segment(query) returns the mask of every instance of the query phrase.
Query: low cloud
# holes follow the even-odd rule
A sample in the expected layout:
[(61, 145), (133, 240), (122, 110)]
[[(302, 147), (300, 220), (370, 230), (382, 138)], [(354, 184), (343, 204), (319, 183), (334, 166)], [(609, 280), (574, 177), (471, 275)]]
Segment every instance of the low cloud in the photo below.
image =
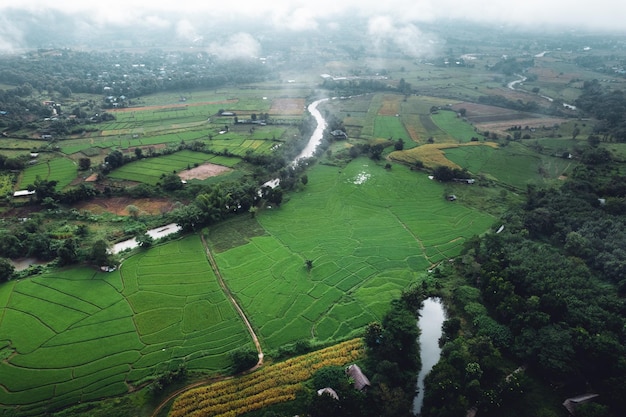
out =
[(231, 59), (256, 57), (260, 56), (261, 50), (261, 45), (253, 36), (247, 33), (241, 32), (231, 36), (222, 42), (213, 42), (208, 46), (208, 51), (222, 59)]
[(0, 16), (0, 53), (12, 53), (24, 47), (25, 41), (24, 43), (23, 32), (15, 24), (5, 17)]
[(372, 17), (368, 22), (368, 34), (372, 41), (375, 48), (380, 52), (387, 51), (391, 47), (395, 47), (405, 54), (412, 57), (420, 57), (432, 54), (434, 42), (433, 36), (425, 34), (416, 26), (410, 23), (398, 23), (388, 16)]

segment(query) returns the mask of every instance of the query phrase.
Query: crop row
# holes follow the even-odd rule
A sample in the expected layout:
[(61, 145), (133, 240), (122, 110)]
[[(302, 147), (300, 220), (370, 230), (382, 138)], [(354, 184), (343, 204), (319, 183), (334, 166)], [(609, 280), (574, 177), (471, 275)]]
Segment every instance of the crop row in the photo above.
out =
[(220, 381), (213, 384), (186, 392), (177, 398), (170, 413), (170, 417), (201, 415), (224, 416), (234, 416), (262, 408), (269, 405), (294, 399), (297, 392), (302, 389), (302, 383), (311, 378), (316, 371), (326, 366), (341, 366), (353, 361), (361, 355), (362, 349), (362, 339), (353, 339), (343, 343), (265, 367), (258, 371), (240, 378)]

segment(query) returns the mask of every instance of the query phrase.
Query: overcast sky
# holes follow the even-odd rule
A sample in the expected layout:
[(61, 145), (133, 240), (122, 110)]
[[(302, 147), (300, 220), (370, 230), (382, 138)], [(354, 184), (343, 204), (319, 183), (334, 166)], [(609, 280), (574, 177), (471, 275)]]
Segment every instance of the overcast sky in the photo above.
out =
[[(477, 22), (498, 24), (509, 27), (534, 26), (538, 28), (625, 31), (626, 2), (618, 0), (527, 0), (515, 1), (493, 0), (302, 0), (240, 0), (232, 2), (221, 0), (38, 0), (0, 0), (0, 51), (22, 46), (28, 33), (53, 20), (48, 16), (67, 14), (76, 22), (72, 30), (77, 32), (112, 27), (126, 27), (160, 29), (172, 31), (181, 37), (192, 38), (203, 32), (203, 26), (209, 26), (216, 22), (225, 23), (241, 23), (252, 22), (257, 25), (291, 31), (329, 30), (335, 21), (345, 24), (347, 16), (357, 16), (377, 20), (389, 26), (411, 31), (419, 30), (419, 24), (440, 19), (463, 19)], [(29, 17), (21, 20), (15, 18), (16, 14)]]

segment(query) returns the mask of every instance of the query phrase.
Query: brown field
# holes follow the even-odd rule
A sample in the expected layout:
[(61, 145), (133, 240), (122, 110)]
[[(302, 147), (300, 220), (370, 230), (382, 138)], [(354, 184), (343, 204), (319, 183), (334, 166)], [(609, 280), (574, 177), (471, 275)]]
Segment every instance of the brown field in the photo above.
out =
[(273, 100), (270, 110), (270, 114), (275, 115), (301, 115), (304, 113), (306, 102), (304, 98), (279, 98)]
[(389, 158), (395, 161), (412, 164), (419, 160), (428, 168), (434, 168), (438, 166), (447, 166), (454, 169), (460, 169), (459, 166), (445, 157), (444, 149), (454, 148), (464, 146), (488, 146), (497, 148), (499, 144), (492, 142), (471, 142), (463, 144), (444, 143), (440, 144), (427, 144), (407, 150), (401, 151), (395, 151), (389, 154)]
[(563, 118), (547, 117), (539, 114), (526, 113), (498, 107), (473, 103), (463, 103), (455, 104), (452, 108), (458, 111), (461, 107), (467, 110), (465, 118), (480, 130), (487, 131), (505, 132), (509, 128), (513, 126), (518, 126), (536, 128), (564, 123), (567, 120)]
[(230, 104), (237, 103), (239, 99), (227, 99), (229, 100), (224, 100), (208, 102), (189, 103), (181, 104), (174, 104), (166, 105), (152, 106), (132, 107), (112, 109), (108, 110), (112, 113), (120, 112), (145, 111), (151, 110), (172, 109), (199, 106), (214, 104)]
[(186, 170), (181, 171), (178, 175), (182, 180), (198, 179), (202, 180), (210, 177), (219, 175), (226, 172), (232, 171), (232, 169), (224, 166), (210, 163), (206, 163), (196, 167)]
[(145, 198), (135, 199), (127, 197), (113, 197), (109, 198), (98, 198), (77, 204), (74, 208), (81, 210), (86, 210), (96, 214), (101, 214), (107, 212), (122, 216), (128, 216), (129, 214), (127, 207), (132, 204), (139, 209), (140, 213), (144, 212), (151, 215), (156, 215), (166, 213), (170, 211), (174, 208), (174, 203), (168, 199), (162, 198)]
[(396, 96), (386, 95), (383, 98), (382, 104), (378, 112), (378, 115), (385, 116), (394, 116), (400, 112), (400, 105), (399, 101), (400, 97)]

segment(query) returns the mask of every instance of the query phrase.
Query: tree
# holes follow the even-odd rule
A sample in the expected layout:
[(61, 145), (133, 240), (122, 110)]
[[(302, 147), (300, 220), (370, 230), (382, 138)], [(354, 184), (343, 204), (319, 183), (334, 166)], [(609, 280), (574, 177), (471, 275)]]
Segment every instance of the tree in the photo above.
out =
[(454, 171), (450, 167), (444, 166), (443, 165), (435, 168), (433, 172), (433, 175), (436, 180), (444, 182), (451, 181), (454, 177)]
[(84, 157), (86, 158), (79, 158), (79, 170), (85, 171), (90, 169), (91, 165), (91, 160), (92, 159)]
[(133, 219), (137, 219), (140, 211), (139, 208), (134, 205), (131, 204), (126, 207), (126, 209), (129, 214)]
[(144, 232), (137, 235), (136, 239), (140, 247), (146, 249), (152, 246), (154, 242), (154, 239), (148, 233)]
[(15, 272), (15, 268), (11, 262), (8, 259), (4, 258), (0, 258), (0, 283), (5, 282), (11, 279), (13, 276)]
[(46, 197), (50, 197), (54, 199), (58, 197), (56, 190), (56, 186), (59, 181), (53, 180), (48, 181), (37, 176), (33, 184), (29, 184), (27, 188), (30, 191), (34, 191), (36, 196), (37, 201), (42, 202)]
[(143, 153), (142, 148), (138, 147), (137, 146), (134, 150), (134, 151), (136, 158), (137, 159), (141, 159), (143, 157)]
[(258, 355), (257, 351), (251, 348), (247, 347), (238, 349), (230, 353), (230, 356), (233, 363), (233, 369), (234, 373), (239, 373), (247, 370), (253, 367), (257, 364), (258, 360)]
[(61, 247), (59, 247), (57, 251), (58, 261), (59, 266), (64, 266), (76, 263), (78, 260), (78, 246), (75, 239), (69, 238), (64, 241)]
[(93, 244), (92, 249), (90, 253), (89, 259), (93, 265), (100, 266), (106, 266), (110, 263), (111, 257), (108, 251), (108, 245), (106, 241), (100, 239)]
[(173, 173), (171, 173), (164, 176), (161, 180), (161, 186), (164, 190), (169, 191), (173, 191), (181, 189), (184, 186), (179, 176)]
[(117, 150), (113, 151), (109, 154), (109, 155), (105, 157), (105, 162), (110, 169), (114, 169), (123, 165), (124, 163), (124, 157), (121, 151)]
[(307, 259), (305, 262), (305, 266), (308, 271), (310, 271), (312, 269), (313, 265), (313, 260)]

